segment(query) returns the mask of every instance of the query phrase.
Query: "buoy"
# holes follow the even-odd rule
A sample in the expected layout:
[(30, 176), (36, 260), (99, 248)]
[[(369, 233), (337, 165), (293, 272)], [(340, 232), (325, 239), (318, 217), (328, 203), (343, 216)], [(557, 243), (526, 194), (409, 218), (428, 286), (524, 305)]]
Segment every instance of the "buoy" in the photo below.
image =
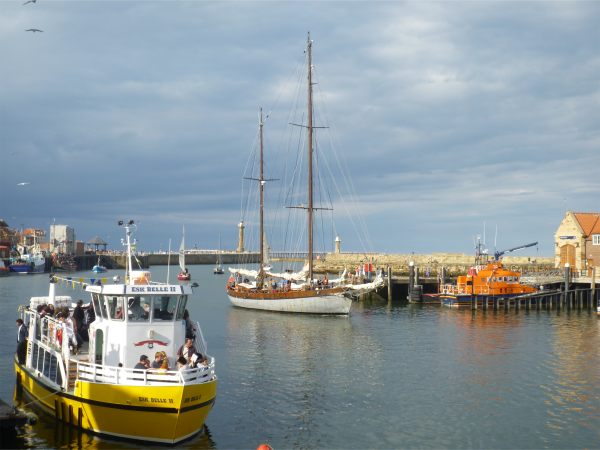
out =
[(269, 444), (263, 443), (257, 447), (257, 450), (273, 450), (271, 446)]

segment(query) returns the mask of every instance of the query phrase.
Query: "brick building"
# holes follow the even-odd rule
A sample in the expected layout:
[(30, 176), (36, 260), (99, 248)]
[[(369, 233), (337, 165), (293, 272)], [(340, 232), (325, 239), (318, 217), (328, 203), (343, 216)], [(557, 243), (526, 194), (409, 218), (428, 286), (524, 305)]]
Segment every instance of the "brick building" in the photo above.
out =
[(600, 265), (600, 213), (582, 212), (577, 212), (567, 211), (555, 234), (555, 267), (563, 267), (567, 263), (576, 270), (591, 272), (591, 268)]

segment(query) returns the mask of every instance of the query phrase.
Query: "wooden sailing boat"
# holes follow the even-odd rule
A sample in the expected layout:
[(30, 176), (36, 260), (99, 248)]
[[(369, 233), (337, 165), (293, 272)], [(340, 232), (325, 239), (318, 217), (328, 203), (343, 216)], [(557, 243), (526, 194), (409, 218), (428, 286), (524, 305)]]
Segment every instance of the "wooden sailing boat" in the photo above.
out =
[[(233, 305), (246, 308), (285, 312), (325, 314), (348, 314), (353, 300), (347, 294), (354, 288), (342, 277), (337, 280), (329, 281), (326, 276), (321, 280), (316, 280), (313, 275), (313, 239), (314, 211), (321, 208), (315, 207), (313, 195), (313, 127), (313, 118), (312, 43), (309, 34), (307, 42), (307, 63), (308, 71), (307, 80), (308, 108), (306, 129), (307, 133), (307, 177), (308, 187), (307, 206), (292, 207), (307, 210), (307, 262), (306, 269), (298, 273), (273, 273), (266, 266), (264, 227), (264, 187), (267, 180), (264, 176), (263, 120), (262, 108), (260, 112), (259, 131), (260, 155), (259, 177), (250, 179), (258, 182), (260, 198), (259, 233), (260, 263), (257, 271), (230, 269), (232, 273), (226, 288), (228, 296)], [(255, 281), (250, 281), (251, 276)]]
[(181, 270), (177, 277), (179, 281), (187, 281), (191, 279), (191, 275), (186, 267), (185, 262), (185, 229), (183, 226), (182, 237), (179, 252), (179, 264)]

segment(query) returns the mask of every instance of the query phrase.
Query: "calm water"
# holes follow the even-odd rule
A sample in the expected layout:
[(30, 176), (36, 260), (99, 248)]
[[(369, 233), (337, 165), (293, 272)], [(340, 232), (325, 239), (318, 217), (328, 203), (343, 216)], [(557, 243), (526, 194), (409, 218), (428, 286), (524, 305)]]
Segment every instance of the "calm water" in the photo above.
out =
[[(354, 304), (350, 317), (311, 317), (234, 309), (224, 293), (225, 276), (213, 276), (211, 266), (190, 266), (190, 270), (201, 287), (196, 289), (189, 310), (201, 322), (210, 353), (216, 357), (219, 382), (217, 401), (207, 421), (207, 431), (178, 447), (188, 448), (254, 448), (264, 441), (276, 448), (594, 448), (600, 447), (600, 328), (598, 316), (582, 312), (476, 312), (394, 304), (389, 307), (384, 299)], [(47, 275), (0, 277), (0, 317), (4, 324), (0, 329), (0, 398), (12, 401), (14, 382), (12, 355), (15, 350), (17, 306), (33, 295), (47, 295)], [(39, 422), (27, 428), (23, 445), (39, 447), (132, 448), (133, 444), (101, 439), (57, 424), (49, 417), (41, 415)], [(166, 267), (153, 267), (154, 280), (165, 279)], [(86, 295), (71, 290), (74, 299)], [(74, 276), (92, 276), (89, 272)]]

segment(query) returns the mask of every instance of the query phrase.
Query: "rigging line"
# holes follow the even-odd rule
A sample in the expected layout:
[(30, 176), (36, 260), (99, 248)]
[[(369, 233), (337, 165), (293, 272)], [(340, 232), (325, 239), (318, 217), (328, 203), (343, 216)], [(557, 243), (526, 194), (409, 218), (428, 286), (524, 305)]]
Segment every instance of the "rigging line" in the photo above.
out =
[[(358, 214), (361, 226), (357, 228), (357, 224), (354, 215), (349, 213), (348, 205), (344, 199), (345, 196), (341, 195), (341, 190), (334, 176), (332, 175), (332, 180), (337, 189), (340, 200), (350, 219), (356, 234), (362, 245), (364, 250), (366, 251), (365, 244), (365, 238), (370, 245), (371, 242), (366, 224), (362, 215)], [(334, 157), (341, 172), (342, 178), (346, 187), (346, 190), (353, 201), (358, 205), (358, 197), (354, 188), (350, 181), (349, 172), (344, 160), (340, 158), (336, 147), (333, 142), (333, 133), (330, 133), (330, 139), (333, 156)], [(315, 102), (318, 106), (320, 112), (322, 108), (323, 114), (327, 120), (326, 101), (319, 101)], [(324, 98), (326, 96), (321, 89), (319, 84), (317, 84), (317, 93), (320, 98)], [(327, 166), (332, 174), (333, 172), (331, 166)], [(361, 233), (358, 228), (363, 228)], [(328, 119), (325, 123), (329, 124)], [(330, 161), (326, 160), (328, 165)], [(319, 76), (316, 73), (315, 77)]]

